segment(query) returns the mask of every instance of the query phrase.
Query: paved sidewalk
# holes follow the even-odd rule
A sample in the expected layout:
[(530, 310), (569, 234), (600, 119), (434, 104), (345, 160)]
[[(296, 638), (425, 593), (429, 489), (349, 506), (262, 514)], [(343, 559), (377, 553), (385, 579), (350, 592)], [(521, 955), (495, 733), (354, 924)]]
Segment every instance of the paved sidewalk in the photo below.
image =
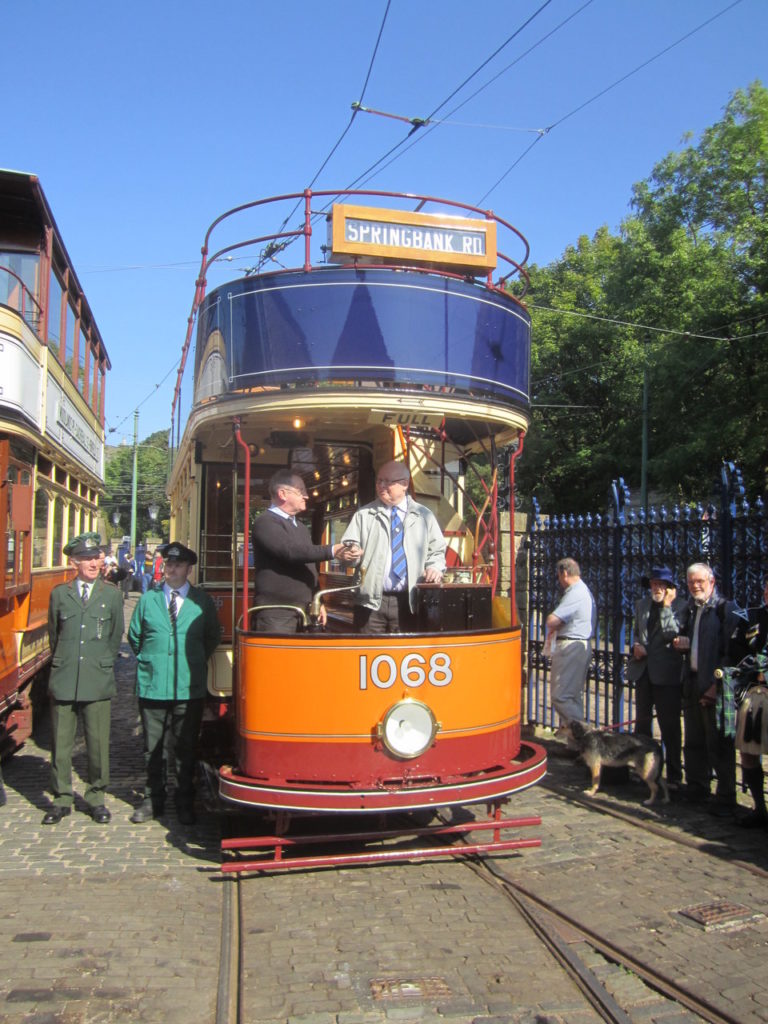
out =
[[(128, 821), (142, 781), (141, 737), (133, 685), (135, 662), (125, 643), (116, 667), (119, 695), (113, 702), (111, 755), (112, 781), (107, 802), (113, 822), (101, 827), (85, 815), (83, 798), (77, 799), (73, 814), (54, 827), (39, 824), (48, 805), (49, 745), (46, 735), (28, 744), (3, 767), (9, 804), (0, 810), (0, 945), (4, 970), (0, 990), (0, 1024), (123, 1024), (128, 1020), (153, 1024), (208, 1024), (214, 1019), (221, 920), (218, 820), (201, 808), (198, 826), (183, 829), (177, 822), (171, 799), (167, 817), (138, 826)], [(74, 757), (76, 794), (85, 788), (76, 781), (85, 771), (85, 748), (80, 737)], [(137, 599), (126, 601), (126, 623)]]

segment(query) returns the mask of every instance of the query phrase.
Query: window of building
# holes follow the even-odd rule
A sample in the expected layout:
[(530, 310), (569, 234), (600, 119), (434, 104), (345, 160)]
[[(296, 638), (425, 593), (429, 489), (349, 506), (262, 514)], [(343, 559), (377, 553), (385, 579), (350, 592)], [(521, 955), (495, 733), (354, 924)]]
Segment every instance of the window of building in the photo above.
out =
[(77, 386), (81, 395), (86, 396), (88, 390), (87, 385), (87, 356), (89, 348), (89, 344), (88, 333), (81, 320), (79, 339), (78, 354), (78, 377)]

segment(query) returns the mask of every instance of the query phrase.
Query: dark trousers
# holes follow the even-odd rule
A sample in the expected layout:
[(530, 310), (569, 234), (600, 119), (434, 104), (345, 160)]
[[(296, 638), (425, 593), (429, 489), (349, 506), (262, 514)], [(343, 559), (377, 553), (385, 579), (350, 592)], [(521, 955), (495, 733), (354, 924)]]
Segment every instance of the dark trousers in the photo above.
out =
[(416, 617), (410, 610), (408, 591), (404, 591), (396, 593), (383, 595), (380, 609), (372, 609), (360, 606), (356, 606), (353, 611), (353, 626), (356, 631), (363, 634), (416, 632)]
[(169, 761), (174, 760), (177, 784), (176, 799), (177, 805), (190, 806), (194, 803), (194, 781), (197, 744), (205, 702), (202, 698), (186, 701), (156, 701), (139, 698), (139, 707), (143, 731), (146, 776), (145, 797), (151, 798), (155, 804), (163, 804), (165, 797)]
[(260, 633), (294, 634), (298, 631), (301, 620), (300, 612), (287, 608), (269, 608), (257, 612), (255, 630)]
[(650, 682), (646, 671), (636, 685), (636, 720), (635, 733), (652, 737), (652, 714), (655, 705), (665, 756), (667, 782), (680, 783), (682, 779), (682, 732), (681, 725), (682, 687), (677, 685), (656, 685)]
[(56, 806), (71, 806), (73, 802), (72, 771), (72, 756), (79, 715), (82, 715), (87, 754), (88, 784), (84, 795), (89, 807), (104, 806), (106, 789), (109, 783), (109, 755), (111, 700), (80, 702), (59, 701), (54, 699), (51, 703), (52, 745), (51, 764), (51, 788)]
[(719, 802), (734, 803), (736, 797), (735, 740), (721, 735), (717, 724), (715, 705), (702, 706), (696, 691), (696, 679), (691, 679), (692, 695), (686, 695), (684, 703), (684, 751), (686, 782), (693, 790), (708, 793), (713, 771), (717, 780), (716, 797)]

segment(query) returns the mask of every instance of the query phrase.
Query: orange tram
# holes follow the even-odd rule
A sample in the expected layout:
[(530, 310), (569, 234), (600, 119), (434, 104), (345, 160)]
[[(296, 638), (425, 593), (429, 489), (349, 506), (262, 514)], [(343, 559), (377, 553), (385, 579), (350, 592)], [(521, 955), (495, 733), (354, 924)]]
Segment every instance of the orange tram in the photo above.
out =
[(50, 658), (47, 629), (47, 607), (52, 587), (72, 576), (62, 549), (69, 537), (98, 528), (98, 499), (103, 492), (105, 377), (111, 363), (40, 183), (35, 175), (0, 169), (0, 516), (6, 536), (0, 547), (0, 755), (13, 753), (32, 733), (35, 711), (45, 696), (45, 677)]
[[(527, 243), (512, 225), (489, 212), (434, 197), (367, 191), (339, 193), (308, 191), (247, 203), (219, 217), (208, 231), (176, 387), (172, 425), (171, 535), (199, 551), (198, 583), (212, 592), (226, 635), (209, 668), (211, 707), (228, 733), (216, 772), (219, 798), (230, 809), (257, 812), (275, 833), (223, 840), (225, 872), (425, 857), (538, 845), (538, 839), (506, 838), (508, 828), (540, 823), (538, 818), (503, 819), (501, 808), (511, 795), (543, 778), (547, 762), (542, 748), (521, 739), (521, 629), (517, 619), (514, 580), (514, 468), (529, 421), (530, 318), (523, 303), (507, 287), (513, 277), (524, 293)], [(351, 626), (357, 579), (354, 569), (333, 561), (320, 567), (320, 593), (309, 609), (295, 609), (302, 625), (295, 635), (272, 635), (254, 631), (253, 555), (249, 539), (253, 519), (269, 506), (268, 482), (275, 470), (290, 468), (304, 479), (309, 495), (307, 522), (315, 543), (337, 544), (356, 509), (375, 497), (375, 468), (394, 458), (408, 463), (413, 497), (434, 512), (448, 544), (444, 582), (418, 585), (417, 632), (359, 636)], [(384, 841), (354, 853), (294, 856), (294, 849), (349, 836), (339, 819), (363, 814), (370, 823), (356, 838)], [(412, 812), (472, 804), (487, 804), (488, 819), (414, 829)], [(187, 357), (195, 330), (194, 385), (189, 417), (181, 432), (180, 398)], [(292, 835), (298, 817), (327, 815), (327, 835)], [(208, 286), (234, 259), (254, 261), (240, 278)], [(394, 842), (394, 836), (429, 836), (417, 849)], [(518, 261), (502, 253), (500, 243), (522, 251)], [(469, 832), (464, 846), (448, 845), (445, 839)], [(329, 611), (325, 628), (318, 625), (320, 599)], [(507, 275), (492, 280), (499, 263)], [(301, 265), (287, 267), (292, 252)]]

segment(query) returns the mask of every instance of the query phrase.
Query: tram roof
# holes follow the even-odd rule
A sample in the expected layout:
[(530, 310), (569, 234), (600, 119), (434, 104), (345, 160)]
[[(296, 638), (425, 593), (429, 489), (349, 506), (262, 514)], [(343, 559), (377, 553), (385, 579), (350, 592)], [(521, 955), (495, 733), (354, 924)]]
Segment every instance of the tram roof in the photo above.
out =
[[(92, 336), (98, 345), (100, 358), (105, 360), (107, 368), (111, 369), (111, 363), (100, 332), (73, 263), (64, 244), (62, 236), (37, 175), (29, 172), (0, 168), (0, 220), (5, 227), (23, 229), (30, 226), (41, 234), (46, 228), (52, 232), (55, 255), (59, 264), (63, 263), (75, 285), (81, 298), (82, 309), (92, 329)], [(44, 239), (40, 238), (39, 247), (41, 252), (45, 251)]]

